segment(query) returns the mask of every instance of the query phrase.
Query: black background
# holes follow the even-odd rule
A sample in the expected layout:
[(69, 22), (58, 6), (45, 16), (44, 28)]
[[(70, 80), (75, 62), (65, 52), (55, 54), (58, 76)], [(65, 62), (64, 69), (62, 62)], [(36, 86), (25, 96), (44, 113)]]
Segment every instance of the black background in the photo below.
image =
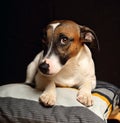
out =
[(40, 41), (40, 34), (42, 29), (49, 21), (59, 19), (68, 19), (73, 20), (82, 25), (85, 25), (93, 29), (96, 33), (99, 40), (100, 46), (100, 51), (96, 53), (93, 57), (95, 62), (97, 79), (109, 82), (114, 84), (120, 87), (120, 13), (119, 0), (84, 0), (86, 1), (80, 0), (24, 0), (12, 0), (8, 1), (4, 1), (4, 3), (1, 3), (1, 38), (0, 45), (1, 61), (0, 66), (1, 70), (0, 79), (0, 84), (5, 84), (13, 82), (21, 82), (25, 81), (26, 69), (27, 66), (38, 52), (43, 48)]

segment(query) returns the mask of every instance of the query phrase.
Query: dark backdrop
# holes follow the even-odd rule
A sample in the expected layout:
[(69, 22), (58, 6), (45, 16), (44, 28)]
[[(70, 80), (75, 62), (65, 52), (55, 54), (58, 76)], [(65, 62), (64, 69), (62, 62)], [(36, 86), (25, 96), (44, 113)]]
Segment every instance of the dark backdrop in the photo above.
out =
[(4, 3), (1, 3), (1, 21), (2, 19), (1, 26), (1, 43), (0, 47), (1, 59), (0, 67), (1, 69), (0, 80), (0, 84), (4, 84), (14, 82), (22, 82), (25, 80), (26, 68), (28, 64), (34, 57), (42, 48), (42, 45), (40, 41), (40, 34), (43, 27), (50, 21), (56, 19), (68, 19), (73, 20), (82, 25), (86, 25), (93, 29), (96, 33), (98, 37), (100, 45), (100, 52), (97, 52), (93, 57), (95, 62), (97, 79), (107, 81), (116, 85), (120, 87), (120, 47), (120, 30), (119, 32), (120, 26), (120, 14), (119, 0), (84, 0), (86, 1), (80, 0), (34, 0), (36, 1), (30, 0), (12, 0), (8, 1), (4, 1)]

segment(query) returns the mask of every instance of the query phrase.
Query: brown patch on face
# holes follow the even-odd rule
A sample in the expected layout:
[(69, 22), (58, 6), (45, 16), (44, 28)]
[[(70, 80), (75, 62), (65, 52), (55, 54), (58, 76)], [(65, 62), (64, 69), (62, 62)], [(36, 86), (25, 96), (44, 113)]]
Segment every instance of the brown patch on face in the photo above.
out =
[(73, 44), (72, 44), (68, 50), (68, 51), (70, 55), (70, 57), (72, 57), (76, 55), (79, 51), (81, 46), (80, 45), (79, 40), (77, 41), (76, 39)]
[[(63, 23), (62, 23), (55, 29), (54, 36), (54, 40), (55, 40), (57, 45), (55, 47), (57, 50), (60, 56), (61, 55), (63, 57), (65, 57), (70, 58), (76, 55), (79, 51), (82, 45), (82, 42), (80, 40), (80, 30), (79, 26), (75, 23), (71, 21), (63, 21)], [(62, 35), (63, 35), (63, 38), (66, 38), (66, 42), (65, 43), (67, 44), (63, 45), (61, 43), (61, 42), (63, 39), (59, 37)]]

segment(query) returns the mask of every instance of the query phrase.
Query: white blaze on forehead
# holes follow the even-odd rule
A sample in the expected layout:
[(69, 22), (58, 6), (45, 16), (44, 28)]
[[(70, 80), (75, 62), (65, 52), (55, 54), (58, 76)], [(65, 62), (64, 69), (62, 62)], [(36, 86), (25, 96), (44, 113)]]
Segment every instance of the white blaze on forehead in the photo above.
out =
[(60, 26), (60, 23), (54, 23), (49, 25), (52, 26), (53, 30), (54, 31), (59, 24)]
[[(45, 59), (48, 58), (49, 55), (52, 49), (53, 44), (51, 40), (51, 42), (49, 48), (47, 52), (47, 53), (42, 61), (44, 62)], [(52, 27), (53, 31), (54, 34), (54, 31), (59, 24), (60, 26), (60, 23), (58, 21), (57, 23), (53, 23), (49, 25)]]
[[(55, 74), (59, 72), (61, 70), (62, 66), (59, 60), (59, 58), (53, 51), (51, 55), (50, 55), (53, 44), (52, 41), (49, 48), (49, 49), (46, 55), (42, 61), (43, 63), (45, 61), (48, 65), (49, 63), (49, 74)], [(59, 21), (58, 23), (53, 23), (49, 25), (52, 27), (52, 30), (54, 34), (54, 30), (58, 27), (56, 26), (60, 25)]]

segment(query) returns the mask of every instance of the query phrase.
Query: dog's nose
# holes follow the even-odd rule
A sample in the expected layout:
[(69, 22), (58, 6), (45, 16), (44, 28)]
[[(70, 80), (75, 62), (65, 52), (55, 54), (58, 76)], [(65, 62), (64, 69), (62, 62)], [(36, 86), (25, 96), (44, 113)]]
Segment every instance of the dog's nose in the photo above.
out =
[(39, 68), (42, 73), (47, 74), (49, 70), (49, 64), (45, 63), (47, 62), (45, 61), (39, 65)]

